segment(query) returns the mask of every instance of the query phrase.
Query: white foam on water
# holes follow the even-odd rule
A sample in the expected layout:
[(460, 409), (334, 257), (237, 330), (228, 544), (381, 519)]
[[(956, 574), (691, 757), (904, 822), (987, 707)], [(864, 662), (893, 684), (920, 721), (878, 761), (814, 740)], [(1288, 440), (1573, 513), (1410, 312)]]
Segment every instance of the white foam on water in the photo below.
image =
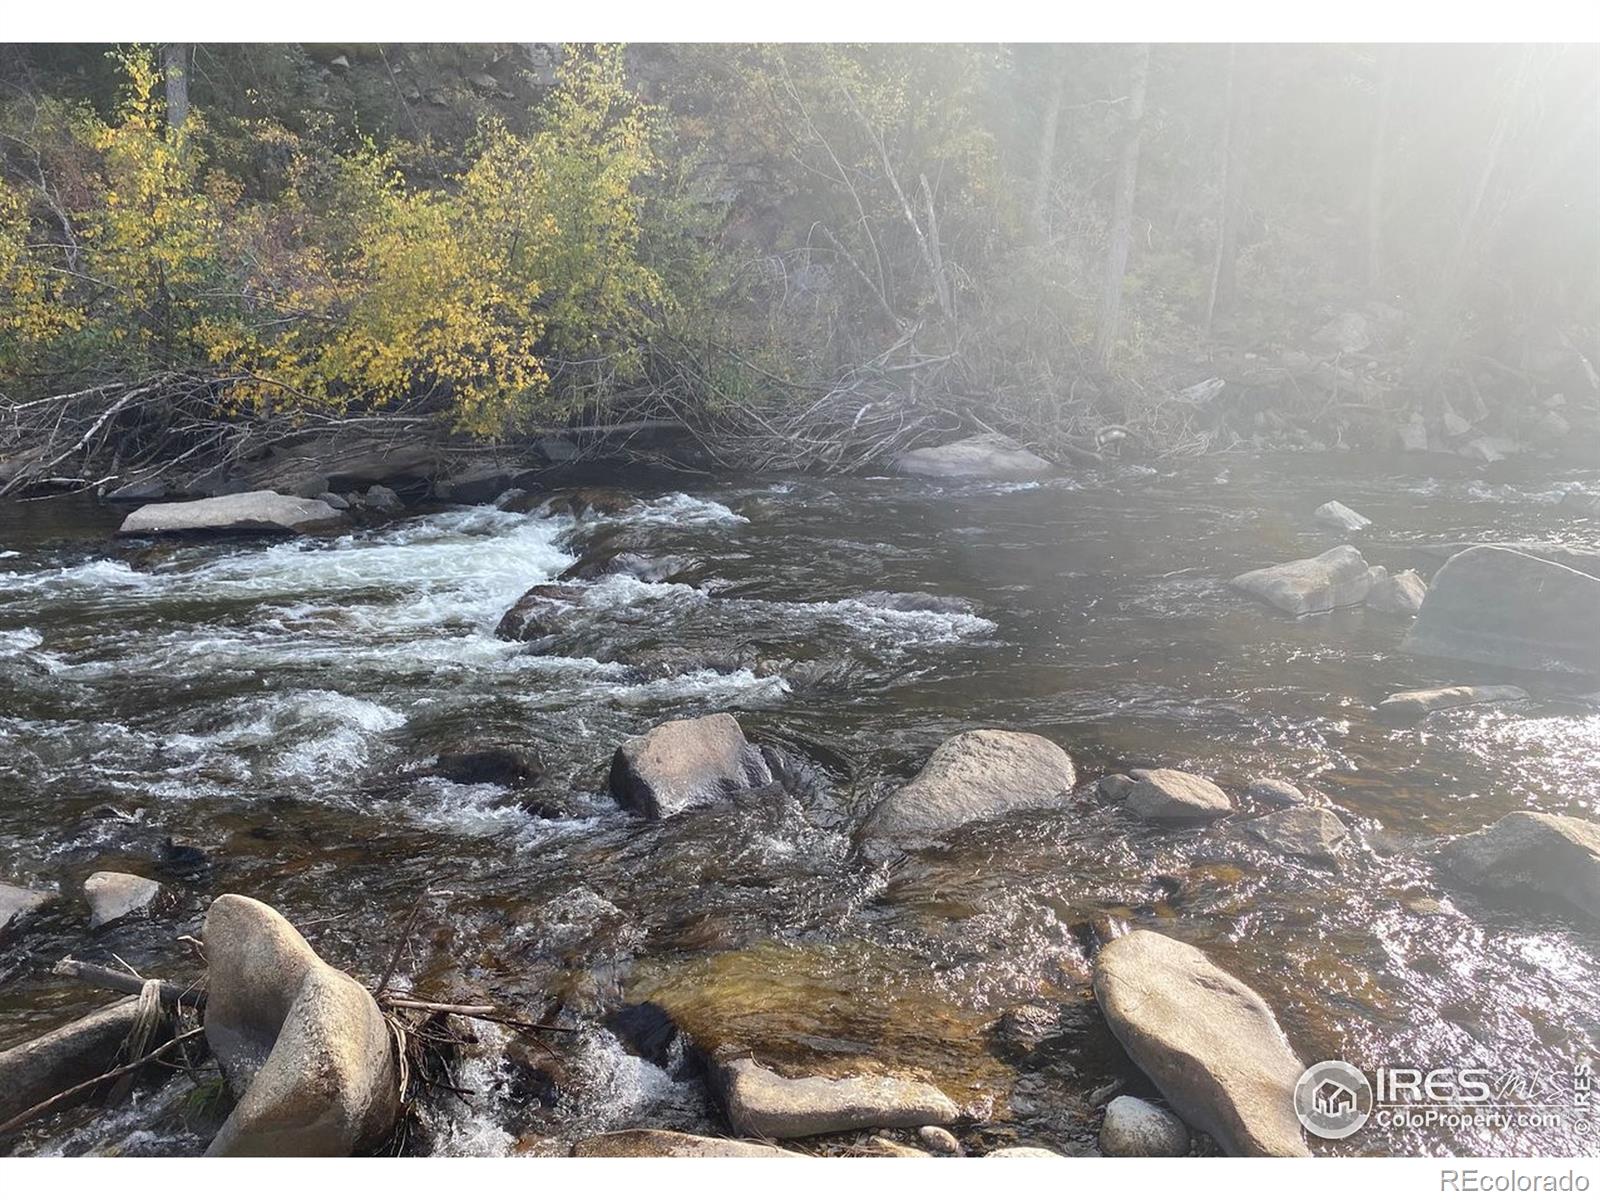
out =
[(503, 1125), (499, 1097), (510, 1085), (505, 1049), (510, 1039), (504, 1028), (487, 1022), (471, 1022), (478, 1044), (462, 1054), (455, 1076), (455, 1085), (474, 1093), (469, 1096), (451, 1096), (432, 1105), (436, 1139), (433, 1152), (443, 1157), (505, 1157), (511, 1152), (516, 1139)]
[(805, 603), (783, 602), (761, 602), (789, 612), (797, 619), (821, 620), (843, 625), (872, 641), (903, 646), (917, 644), (945, 644), (990, 634), (997, 628), (994, 622), (969, 612), (893, 607), (864, 598), (847, 598), (838, 600)]
[(629, 1053), (610, 1030), (587, 1030), (568, 1045), (569, 1087), (556, 1107), (564, 1126), (591, 1133), (650, 1125), (677, 1127), (682, 1120), (698, 1117), (701, 1107), (695, 1086), (687, 1081), (675, 1081), (663, 1068)]
[(629, 521), (678, 525), (731, 525), (748, 524), (748, 519), (720, 503), (676, 491), (629, 510), (625, 515)]
[(14, 656), (36, 648), (43, 643), (43, 636), (31, 628), (26, 627), (12, 630), (0, 630), (0, 656)]

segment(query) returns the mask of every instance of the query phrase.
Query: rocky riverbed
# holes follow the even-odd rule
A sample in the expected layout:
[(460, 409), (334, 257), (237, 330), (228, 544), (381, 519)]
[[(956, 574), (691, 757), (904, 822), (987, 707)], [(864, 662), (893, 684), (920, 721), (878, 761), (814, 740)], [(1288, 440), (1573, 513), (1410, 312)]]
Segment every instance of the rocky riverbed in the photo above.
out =
[[(370, 505), (285, 540), (114, 541), (123, 512), (68, 500), (0, 507), (0, 881), (39, 896), (0, 937), (0, 1048), (84, 1015), (108, 998), (47, 970), (58, 957), (122, 958), (150, 975), (193, 973), (187, 948), (214, 896), (242, 892), (283, 912), (322, 958), (372, 985), (426, 891), (397, 980), (427, 995), (484, 997), (572, 1028), (547, 1056), (525, 1037), (489, 1028), (455, 1080), (471, 1093), (427, 1102), (410, 1153), (604, 1153), (627, 1142), (665, 1153), (704, 1153), (692, 1135), (814, 1131), (815, 1109), (866, 1103), (841, 1081), (890, 1077), (903, 1126), (887, 1146), (985, 1153), (1017, 1146), (1095, 1152), (1178, 1147), (1172, 1106), (1197, 1130), (1194, 1152), (1286, 1147), (1284, 1129), (1160, 1065), (1184, 1030), (1127, 1027), (1115, 989), (1244, 989), (1266, 1079), (1291, 1061), (1484, 1066), (1563, 1088), (1594, 1043), (1600, 940), (1574, 827), (1526, 819), (1468, 836), (1524, 809), (1590, 823), (1600, 814), (1596, 680), (1408, 653), (1413, 588), (1373, 590), (1468, 543), (1533, 541), (1593, 554), (1598, 523), (1568, 495), (1600, 496), (1600, 478), (1486, 479), (1455, 460), (1377, 463), (1302, 456), (1087, 468), (1069, 477), (1015, 480), (623, 478), (491, 504)], [(30, 1153), (198, 1153), (211, 1137), (181, 1076), (108, 1110), (79, 1108), (30, 1129), (15, 1148)], [(1595, 1135), (1570, 1125), (1525, 1130), (1369, 1131), (1317, 1153), (1592, 1153)], [(1346, 547), (1317, 585), (1340, 606), (1295, 617), (1229, 581)], [(803, 1151), (892, 1153), (838, 1120)], [(648, 737), (661, 723), (717, 715), (685, 750)], [(1331, 527), (1313, 514), (1334, 500), (1372, 523)], [(1391, 704), (1394, 694), (1473, 686), (1490, 692)], [(1094, 954), (1129, 927), (1167, 941), (1124, 941), (1108, 966)], [(1562, 886), (1544, 887), (1528, 855), (1559, 861)]]

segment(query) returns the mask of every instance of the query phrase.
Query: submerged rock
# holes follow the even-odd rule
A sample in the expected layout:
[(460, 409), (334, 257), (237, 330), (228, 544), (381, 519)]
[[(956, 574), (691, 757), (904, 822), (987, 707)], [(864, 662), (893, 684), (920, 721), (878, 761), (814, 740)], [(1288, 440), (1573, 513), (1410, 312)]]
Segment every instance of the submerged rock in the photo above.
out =
[(158, 882), (136, 875), (122, 872), (100, 871), (90, 875), (84, 882), (84, 892), (91, 911), (90, 928), (97, 928), (133, 915), (146, 915), (161, 896), (162, 888)]
[(1114, 802), (1119, 802), (1125, 799), (1133, 788), (1135, 780), (1130, 776), (1125, 774), (1115, 773), (1102, 777), (1097, 783), (1097, 792), (1102, 798)]
[(1373, 586), (1385, 573), (1379, 568), (1370, 568), (1358, 549), (1343, 544), (1313, 558), (1297, 560), (1244, 573), (1231, 580), (1231, 587), (1257, 597), (1292, 615), (1305, 615), (1360, 604)]
[(1313, 519), (1319, 524), (1346, 532), (1355, 532), (1366, 528), (1373, 524), (1371, 520), (1340, 502), (1335, 500), (1326, 502), (1314, 510)]
[(212, 1156), (338, 1156), (373, 1148), (390, 1134), (397, 1119), (399, 1101), (396, 1063), (389, 1031), (372, 995), (352, 978), (323, 962), (286, 919), (268, 905), (231, 893), (216, 898), (206, 915), (204, 937), (210, 967), (206, 1035), (238, 1103), (206, 1153)]
[(1166, 767), (1132, 772), (1133, 785), (1122, 802), (1128, 809), (1143, 819), (1160, 823), (1186, 823), (1212, 820), (1232, 812), (1232, 803), (1224, 791), (1208, 779)]
[(807, 1157), (768, 1144), (702, 1136), (673, 1131), (650, 1129), (634, 1129), (603, 1133), (576, 1142), (571, 1152), (574, 1157), (761, 1158), (790, 1157), (800, 1158)]
[(1510, 548), (1486, 545), (1471, 547), (1451, 557), (1437, 573), (1401, 649), (1409, 653), (1519, 669), (1586, 674), (1600, 672), (1600, 577)]
[(1379, 719), (1394, 726), (1412, 724), (1435, 712), (1447, 709), (1493, 703), (1522, 701), (1528, 699), (1528, 693), (1523, 688), (1501, 685), (1473, 686), (1459, 685), (1455, 686), (1413, 690), (1391, 694), (1378, 704), (1376, 713)]
[(493, 746), (469, 746), (443, 752), (436, 757), (435, 771), (439, 776), (459, 784), (490, 784), (510, 788), (518, 787), (537, 779), (544, 769), (537, 757), (514, 748)]
[(943, 1092), (929, 1084), (891, 1076), (859, 1075), (836, 1079), (813, 1077), (791, 1079), (774, 1073), (748, 1057), (720, 1065), (715, 1079), (730, 1125), (737, 1134), (774, 1138), (790, 1138), (867, 1128), (911, 1128), (949, 1123), (959, 1117), (958, 1107)]
[(140, 1005), (136, 997), (114, 1003), (50, 1032), (0, 1052), (0, 1124), (58, 1094), (102, 1074), (115, 1065), (119, 1049), (133, 1030)]
[(1471, 885), (1498, 889), (1525, 889), (1558, 898), (1595, 917), (1600, 917), (1600, 824), (1576, 818), (1524, 811), (1511, 813), (1486, 828), (1454, 840), (1444, 849), (1443, 860), (1448, 869)]
[(7, 883), (0, 883), (0, 940), (13, 929), (25, 923), (36, 913), (55, 899), (55, 893), (18, 887)]
[(1057, 804), (1072, 791), (1075, 781), (1074, 765), (1066, 752), (1054, 743), (1036, 735), (983, 728), (958, 734), (938, 746), (912, 781), (880, 803), (865, 820), (859, 835), (861, 843), (911, 847), (973, 821)]
[(1103, 1154), (1112, 1157), (1181, 1157), (1187, 1155), (1190, 1147), (1189, 1131), (1182, 1121), (1165, 1110), (1144, 1100), (1125, 1095), (1116, 1097), (1107, 1105), (1099, 1135), (1099, 1145)]
[(1410, 569), (1375, 580), (1365, 600), (1366, 607), (1375, 611), (1396, 615), (1415, 615), (1424, 601), (1427, 591), (1427, 585), (1416, 571)]
[(1264, 999), (1192, 946), (1150, 931), (1136, 931), (1118, 938), (1099, 952), (1094, 965), (1094, 994), (1117, 1040), (1185, 1122), (1210, 1134), (1231, 1155), (1308, 1156), (1293, 1104), (1293, 1090), (1304, 1069)]
[(1034, 478), (1055, 473), (1054, 465), (1008, 438), (991, 434), (983, 434), (932, 447), (919, 448), (900, 455), (894, 464), (899, 473), (944, 478), (976, 478), (1002, 480)]
[(545, 500), (538, 511), (543, 516), (568, 516), (578, 519), (613, 516), (633, 507), (638, 501), (634, 495), (614, 488), (596, 487), (579, 487), (556, 493)]
[(1331, 810), (1315, 806), (1288, 808), (1249, 822), (1245, 827), (1251, 834), (1284, 853), (1319, 861), (1334, 861), (1339, 847), (1348, 836), (1349, 830)]
[(624, 743), (615, 753), (610, 770), (610, 791), (619, 804), (652, 820), (669, 816), (688, 808), (721, 800), (746, 789), (773, 783), (770, 767), (760, 751), (746, 740), (737, 720), (729, 714), (715, 714), (698, 718), (666, 722)]
[(547, 583), (533, 586), (503, 615), (494, 635), (501, 640), (531, 642), (569, 632), (580, 615), (583, 589), (571, 584)]
[(118, 531), (118, 537), (159, 536), (196, 536), (247, 533), (298, 534), (333, 528), (342, 522), (341, 514), (321, 500), (299, 498), (268, 491), (254, 491), (190, 501), (143, 505), (127, 515)]

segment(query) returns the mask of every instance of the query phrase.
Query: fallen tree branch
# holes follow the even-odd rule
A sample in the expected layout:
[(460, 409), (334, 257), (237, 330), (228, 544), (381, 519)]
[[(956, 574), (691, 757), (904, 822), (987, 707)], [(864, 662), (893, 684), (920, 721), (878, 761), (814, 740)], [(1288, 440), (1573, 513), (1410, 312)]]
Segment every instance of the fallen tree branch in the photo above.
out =
[[(62, 959), (51, 968), (53, 974), (78, 978), (91, 985), (131, 995), (139, 995), (148, 981), (135, 974), (78, 960), (69, 956)], [(206, 988), (198, 984), (182, 984), (170, 981), (161, 981), (161, 998), (164, 1004), (182, 1004), (194, 1008), (204, 1008), (207, 1000)]]

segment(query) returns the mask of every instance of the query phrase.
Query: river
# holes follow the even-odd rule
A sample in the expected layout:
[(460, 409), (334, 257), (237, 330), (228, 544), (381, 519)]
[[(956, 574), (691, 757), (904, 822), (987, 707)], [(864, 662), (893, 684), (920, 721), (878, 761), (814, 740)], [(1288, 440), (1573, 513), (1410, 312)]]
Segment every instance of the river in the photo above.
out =
[[(1335, 456), (1222, 457), (1151, 468), (1126, 464), (1035, 485), (949, 485), (894, 478), (623, 479), (640, 502), (611, 517), (581, 520), (437, 506), (335, 538), (145, 546), (112, 542), (119, 514), (74, 499), (0, 506), (0, 880), (61, 889), (65, 902), (0, 948), (0, 1046), (55, 1026), (105, 1000), (47, 970), (64, 953), (192, 976), (198, 964), (176, 935), (195, 932), (211, 895), (242, 891), (283, 910), (326, 959), (373, 983), (420, 893), (429, 891), (400, 975), (423, 993), (475, 992), (582, 1029), (551, 1037), (553, 1061), (491, 1029), (456, 1081), (475, 1095), (430, 1100), (416, 1147), (435, 1154), (561, 1153), (577, 1135), (625, 1126), (719, 1128), (685, 1045), (746, 1044), (768, 1061), (838, 1070), (867, 1063), (924, 1073), (966, 1105), (994, 1105), (979, 1139), (1091, 1150), (1097, 1092), (1121, 1081), (1147, 1091), (1105, 1030), (1087, 991), (1086, 926), (1102, 915), (1192, 941), (1266, 997), (1304, 1061), (1339, 1057), (1361, 1065), (1479, 1065), (1544, 1081), (1565, 1079), (1597, 1042), (1600, 930), (1576, 912), (1467, 891), (1436, 869), (1436, 844), (1522, 807), (1600, 817), (1600, 709), (1577, 698), (1595, 682), (1522, 677), (1401, 655), (1405, 619), (1354, 610), (1294, 621), (1227, 590), (1228, 577), (1346, 540), (1310, 523), (1311, 508), (1334, 497), (1375, 519), (1354, 541), (1375, 564), (1433, 569), (1424, 547), (1467, 539), (1534, 538), (1595, 545), (1593, 525), (1555, 508), (1566, 487), (1600, 491), (1600, 475), (1512, 483)], [(886, 869), (857, 860), (850, 837), (863, 815), (950, 734), (979, 726), (1034, 731), (1069, 750), (1081, 780), (1070, 806), (970, 827)], [(605, 792), (605, 767), (618, 742), (662, 719), (734, 711), (753, 740), (787, 748), (817, 774), (795, 799), (726, 805), (650, 825), (618, 809)], [(1213, 777), (1238, 799), (1254, 776), (1282, 776), (1329, 800), (1355, 834), (1336, 869), (1285, 858), (1245, 834), (1243, 817), (1187, 832), (1144, 827), (1094, 794), (1098, 775), (1141, 765), (1177, 766)], [(194, 1153), (204, 1147), (180, 1076), (110, 1113), (85, 1108), (41, 1125), (17, 1147), (25, 1153)], [(594, 541), (690, 559), (678, 583), (614, 576), (583, 583), (582, 619), (552, 648), (497, 641), (495, 623), (527, 587), (559, 575)], [(1522, 1130), (1369, 1131), (1317, 1153), (1595, 1153), (1600, 1136), (1566, 1127)], [(1530, 703), (1447, 713), (1400, 731), (1374, 721), (1374, 702), (1405, 687), (1462, 682), (1523, 683)], [(527, 796), (427, 775), (437, 752), (473, 739), (537, 750), (547, 771)], [(154, 917), (88, 933), (77, 888), (93, 869), (130, 869), (168, 882), (175, 905)], [(1056, 1014), (1055, 1035), (1023, 1054), (995, 1034), (995, 1019), (1030, 1002)], [(657, 1039), (657, 1009), (671, 1011), (686, 1038)]]

